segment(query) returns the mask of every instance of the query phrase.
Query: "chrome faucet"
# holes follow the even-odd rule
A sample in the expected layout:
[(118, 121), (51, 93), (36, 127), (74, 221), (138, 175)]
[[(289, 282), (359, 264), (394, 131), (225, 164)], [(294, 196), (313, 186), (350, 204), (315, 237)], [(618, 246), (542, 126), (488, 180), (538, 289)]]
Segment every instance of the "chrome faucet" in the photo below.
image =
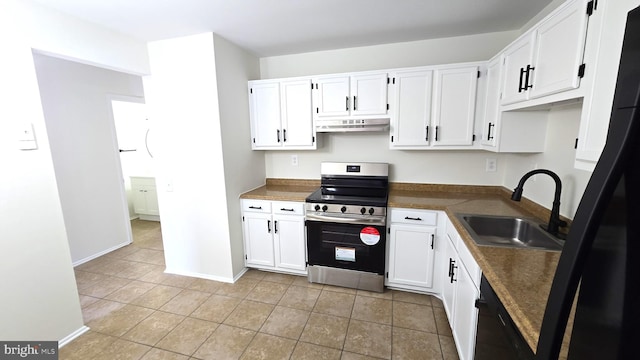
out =
[(559, 227), (563, 227), (567, 226), (567, 222), (560, 220), (559, 212), (561, 191), (562, 186), (561, 181), (557, 174), (549, 170), (543, 169), (536, 169), (525, 174), (520, 180), (517, 186), (514, 190), (511, 197), (512, 201), (520, 201), (522, 196), (524, 183), (525, 183), (527, 179), (536, 174), (546, 174), (552, 177), (555, 182), (555, 192), (553, 204), (548, 225), (544, 228), (541, 224), (542, 228), (551, 234), (557, 237), (560, 237), (559, 231)]

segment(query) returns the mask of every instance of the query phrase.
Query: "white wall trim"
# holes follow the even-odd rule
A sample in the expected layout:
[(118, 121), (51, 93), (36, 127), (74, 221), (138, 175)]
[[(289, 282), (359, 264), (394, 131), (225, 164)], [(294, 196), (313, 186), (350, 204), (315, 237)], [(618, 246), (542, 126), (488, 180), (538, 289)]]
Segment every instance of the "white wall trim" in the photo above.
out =
[(131, 241), (128, 242), (125, 242), (105, 250), (90, 256), (77, 261), (72, 264), (74, 268), (75, 267), (82, 264), (97, 258), (111, 252), (128, 245), (131, 244)]
[(63, 347), (72, 341), (86, 332), (90, 330), (90, 328), (86, 326), (82, 326), (82, 327), (73, 332), (62, 339), (58, 342), (58, 345), (59, 349)]
[(248, 269), (246, 268), (233, 278), (222, 277), (199, 273), (193, 272), (177, 271), (167, 268), (164, 272), (168, 274), (172, 274), (192, 277), (199, 278), (216, 281), (228, 283), (235, 283)]

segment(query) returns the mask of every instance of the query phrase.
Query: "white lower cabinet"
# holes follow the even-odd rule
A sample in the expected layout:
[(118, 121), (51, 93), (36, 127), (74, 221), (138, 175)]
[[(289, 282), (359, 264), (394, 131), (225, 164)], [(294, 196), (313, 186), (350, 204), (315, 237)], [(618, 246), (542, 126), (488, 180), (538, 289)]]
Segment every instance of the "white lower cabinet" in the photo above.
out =
[(155, 220), (159, 214), (159, 210), (156, 185), (155, 182), (155, 178), (151, 177), (131, 177), (131, 189), (133, 197), (133, 204), (135, 213), (139, 215), (142, 220)]
[(387, 271), (386, 286), (411, 290), (430, 290), (433, 286), (434, 258), (436, 243), (436, 228), (437, 212), (409, 209), (391, 209), (389, 233)]
[(465, 360), (473, 360), (477, 326), (478, 312), (474, 302), (479, 298), (479, 282), (481, 274), (478, 266), (450, 222), (447, 225), (446, 257), (445, 262), (447, 269), (442, 291), (444, 307), (448, 317), (460, 359)]
[(245, 251), (245, 266), (250, 267), (299, 274), (306, 274), (306, 252), (303, 203), (294, 202), (281, 202), (260, 200), (242, 199), (242, 206), (243, 232)]

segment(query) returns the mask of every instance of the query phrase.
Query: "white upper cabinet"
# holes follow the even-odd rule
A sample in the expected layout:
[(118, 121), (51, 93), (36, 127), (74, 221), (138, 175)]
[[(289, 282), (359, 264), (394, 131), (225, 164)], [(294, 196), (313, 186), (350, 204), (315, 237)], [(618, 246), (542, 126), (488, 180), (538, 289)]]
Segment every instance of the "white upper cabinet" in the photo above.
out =
[(279, 135), (281, 129), (280, 100), (280, 83), (276, 81), (274, 82), (249, 82), (249, 88), (250, 114), (252, 138), (252, 148), (255, 149), (281, 147)]
[(311, 97), (312, 99), (311, 80), (307, 79), (259, 80), (249, 82), (250, 119), (251, 123), (252, 149), (257, 150), (306, 149), (316, 149), (315, 132), (313, 124)]
[(481, 141), (481, 145), (492, 147), (497, 147), (497, 139), (496, 134), (499, 129), (497, 128), (500, 120), (501, 111), (500, 110), (500, 100), (501, 66), (503, 61), (501, 56), (497, 56), (488, 63), (487, 68), (486, 93), (483, 120), (483, 131)]
[(352, 96), (351, 111), (352, 115), (387, 115), (387, 87), (388, 77), (386, 73), (378, 73), (380, 74), (358, 75), (351, 76), (351, 88)]
[(597, 163), (605, 144), (610, 120), (623, 40), (628, 12), (640, 5), (640, 0), (625, 0), (623, 1), (599, 1), (597, 7), (589, 20), (587, 42), (585, 50), (585, 61), (587, 65), (584, 81), (590, 82), (584, 97), (579, 130), (575, 160), (575, 167), (583, 170), (592, 171)]
[(350, 80), (349, 76), (335, 76), (333, 77), (327, 77), (314, 80), (315, 88), (317, 95), (314, 102), (315, 108), (314, 116), (319, 117), (345, 117), (350, 115)]
[(581, 76), (579, 74), (583, 58), (588, 17), (585, 2), (581, 0), (576, 0), (569, 3), (563, 8), (555, 13), (540, 24), (535, 32), (535, 43), (537, 51), (533, 60), (535, 68), (533, 72), (530, 93), (530, 98), (536, 98), (572, 89), (578, 88)]
[(472, 145), (473, 141), (473, 134), (478, 73), (478, 66), (466, 66), (461, 67), (436, 70), (434, 74), (434, 89), (432, 109), (433, 113), (433, 123), (435, 127), (433, 135), (433, 146)]
[(501, 105), (507, 105), (526, 100), (538, 98), (578, 88), (584, 72), (582, 65), (586, 35), (588, 14), (586, 0), (570, 0), (562, 5), (532, 29), (505, 49), (503, 67), (504, 81)]
[(280, 83), (281, 93), (281, 121), (283, 134), (282, 145), (287, 148), (295, 147), (296, 149), (306, 148), (316, 149), (315, 140), (315, 131), (313, 125), (311, 95), (311, 83), (310, 79), (301, 80), (283, 81)]
[(532, 65), (533, 41), (533, 35), (528, 33), (506, 48), (503, 53), (503, 66), (504, 82), (502, 96), (502, 105), (509, 104), (527, 99), (529, 84), (529, 80), (527, 68), (530, 74)]
[(391, 119), (390, 148), (400, 149), (468, 148), (473, 145), (474, 123), (476, 112), (476, 101), (477, 83), (479, 66), (474, 64), (463, 64), (442, 66), (417, 68), (401, 70), (391, 73), (390, 98)]
[(407, 70), (403, 71), (399, 71), (392, 75), (394, 88), (392, 101), (393, 105), (391, 108), (392, 114), (390, 134), (390, 148), (402, 148), (421, 147), (429, 145), (429, 138), (428, 134), (431, 121), (431, 109), (433, 74), (433, 70)]
[(500, 102), (500, 88), (502, 77), (502, 56), (499, 55), (489, 61), (487, 66), (486, 83), (486, 96), (482, 115), (483, 123), (480, 134), (482, 149), (497, 152), (526, 153), (544, 152), (547, 123), (546, 112), (536, 111), (501, 111)]
[(387, 116), (387, 72), (381, 73), (364, 73), (344, 74), (318, 77), (313, 80), (315, 93), (313, 107), (313, 116), (317, 119), (333, 118), (338, 119), (357, 117)]

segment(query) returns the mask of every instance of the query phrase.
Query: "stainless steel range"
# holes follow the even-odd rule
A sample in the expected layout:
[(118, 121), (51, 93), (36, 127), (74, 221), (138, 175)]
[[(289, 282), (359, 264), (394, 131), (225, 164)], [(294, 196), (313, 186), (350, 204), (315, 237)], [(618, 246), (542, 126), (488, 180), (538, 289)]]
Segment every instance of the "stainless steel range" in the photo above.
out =
[(388, 163), (332, 163), (326, 162), (321, 164), (321, 187), (306, 198), (305, 210), (306, 214), (308, 265), (308, 278), (310, 282), (320, 283), (373, 291), (382, 292), (384, 288), (385, 254), (386, 248), (386, 208), (388, 196)]

